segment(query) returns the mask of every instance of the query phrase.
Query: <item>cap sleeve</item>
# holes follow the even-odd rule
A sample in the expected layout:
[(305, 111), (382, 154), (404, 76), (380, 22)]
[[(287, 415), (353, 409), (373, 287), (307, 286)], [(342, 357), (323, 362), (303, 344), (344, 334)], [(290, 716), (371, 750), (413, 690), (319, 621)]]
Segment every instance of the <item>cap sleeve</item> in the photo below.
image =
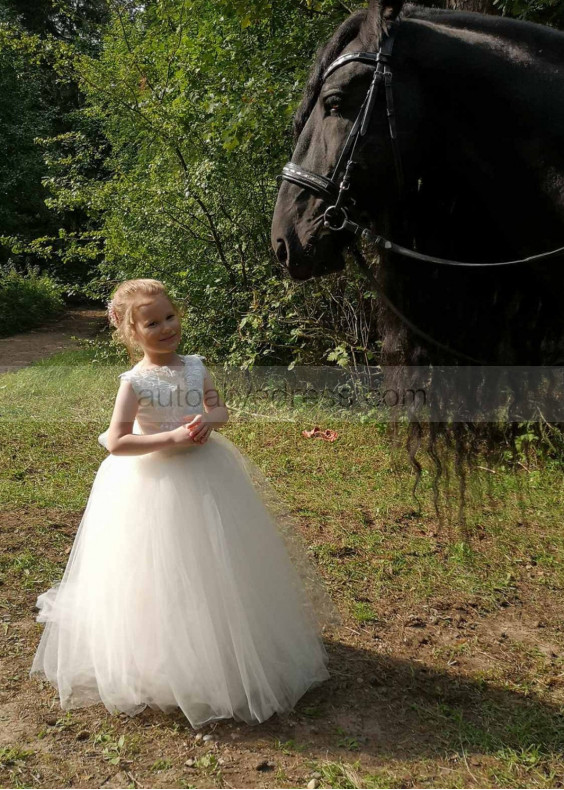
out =
[(135, 393), (139, 396), (139, 391), (140, 381), (136, 370), (129, 370), (117, 375), (120, 381), (128, 381), (130, 382)]

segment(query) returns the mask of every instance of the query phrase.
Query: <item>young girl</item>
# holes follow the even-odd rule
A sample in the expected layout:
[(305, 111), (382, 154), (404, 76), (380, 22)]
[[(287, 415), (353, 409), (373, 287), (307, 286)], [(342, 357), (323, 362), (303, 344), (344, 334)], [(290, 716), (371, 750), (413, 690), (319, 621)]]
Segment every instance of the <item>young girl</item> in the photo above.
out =
[(99, 466), (62, 580), (37, 598), (38, 622), (46, 622), (29, 674), (43, 674), (58, 691), (62, 709), (70, 709), (102, 702), (110, 712), (140, 713), (146, 706), (168, 712), (180, 707), (194, 729), (222, 717), (258, 724), (277, 712), (289, 711), (306, 691), (328, 679), (327, 654), (320, 636), (324, 625), (340, 622), (334, 606), (307, 561), (305, 551), (272, 488), (257, 467), (217, 430), (228, 421), (228, 413), (199, 354), (179, 355), (175, 352), (181, 340), (180, 310), (157, 279), (135, 279), (120, 284), (107, 310), (118, 337), (129, 349), (141, 349), (143, 358), (123, 374), (108, 431), (99, 438), (111, 453)]

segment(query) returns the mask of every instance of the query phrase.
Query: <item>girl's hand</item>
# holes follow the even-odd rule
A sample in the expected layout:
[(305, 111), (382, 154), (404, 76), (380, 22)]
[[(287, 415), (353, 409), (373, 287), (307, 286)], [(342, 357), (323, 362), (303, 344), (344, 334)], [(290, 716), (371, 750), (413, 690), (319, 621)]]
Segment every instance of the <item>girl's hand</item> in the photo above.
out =
[(192, 437), (187, 429), (187, 426), (182, 425), (177, 428), (170, 431), (169, 433), (172, 439), (173, 445), (190, 445), (194, 444)]
[(209, 435), (213, 429), (213, 427), (208, 420), (206, 415), (201, 415), (189, 416), (182, 418), (188, 422), (185, 427), (196, 444), (205, 444)]

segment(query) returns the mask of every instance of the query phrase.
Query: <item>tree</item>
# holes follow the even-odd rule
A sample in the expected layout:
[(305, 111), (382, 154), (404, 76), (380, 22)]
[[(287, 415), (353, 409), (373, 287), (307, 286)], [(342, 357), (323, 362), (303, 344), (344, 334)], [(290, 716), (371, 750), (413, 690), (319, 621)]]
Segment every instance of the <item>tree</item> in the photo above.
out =
[(88, 269), (82, 258), (78, 261), (58, 255), (62, 247), (60, 240), (80, 228), (90, 228), (90, 218), (79, 210), (65, 210), (59, 213), (50, 196), (48, 171), (53, 154), (53, 140), (65, 140), (74, 128), (80, 129), (81, 119), (75, 115), (83, 102), (71, 65), (72, 57), (77, 51), (95, 55), (100, 43), (100, 30), (108, 11), (105, 0), (93, 0), (74, 2), (0, 0), (0, 142), (6, 154), (0, 166), (0, 261), (10, 260), (21, 269), (30, 263), (38, 265), (68, 284), (70, 292), (74, 281), (88, 278)]
[[(86, 0), (0, 0), (10, 11), (10, 23), (1, 28), (0, 50), (21, 57), (20, 70), (33, 67), (39, 83), (33, 96), (48, 97), (36, 120), (37, 102), (29, 100), (28, 143), (23, 142), (13, 161), (28, 151), (19, 169), (18, 191), (26, 192), (42, 213), (33, 226), (21, 215), (0, 227), (11, 256), (39, 260), (66, 284), (68, 292), (104, 298), (117, 281), (136, 276), (158, 276), (188, 302), (187, 343), (239, 364), (252, 364), (265, 360), (282, 362), (369, 361), (378, 341), (370, 296), (359, 274), (334, 275), (313, 285), (287, 282), (274, 262), (269, 241), (270, 221), (277, 188), (276, 177), (292, 151), (291, 124), (316, 49), (357, 4), (333, 0), (163, 0), (149, 2)], [(4, 117), (28, 118), (25, 100), (6, 84)], [(513, 13), (519, 0), (494, 0), (496, 13)], [(530, 0), (526, 8), (556, 9), (552, 0)], [(6, 183), (14, 168), (8, 167), (4, 175)], [(7, 210), (17, 203), (6, 199)]]

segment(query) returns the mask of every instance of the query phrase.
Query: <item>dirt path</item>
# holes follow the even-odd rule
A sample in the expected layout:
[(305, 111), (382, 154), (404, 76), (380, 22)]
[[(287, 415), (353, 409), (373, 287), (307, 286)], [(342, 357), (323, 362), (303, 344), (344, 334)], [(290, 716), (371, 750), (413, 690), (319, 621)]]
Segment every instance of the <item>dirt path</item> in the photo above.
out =
[(107, 326), (104, 309), (90, 305), (79, 305), (67, 308), (61, 316), (47, 321), (40, 326), (28, 331), (0, 339), (0, 373), (13, 372), (38, 360), (66, 349), (77, 348), (79, 344), (71, 337), (94, 338)]

